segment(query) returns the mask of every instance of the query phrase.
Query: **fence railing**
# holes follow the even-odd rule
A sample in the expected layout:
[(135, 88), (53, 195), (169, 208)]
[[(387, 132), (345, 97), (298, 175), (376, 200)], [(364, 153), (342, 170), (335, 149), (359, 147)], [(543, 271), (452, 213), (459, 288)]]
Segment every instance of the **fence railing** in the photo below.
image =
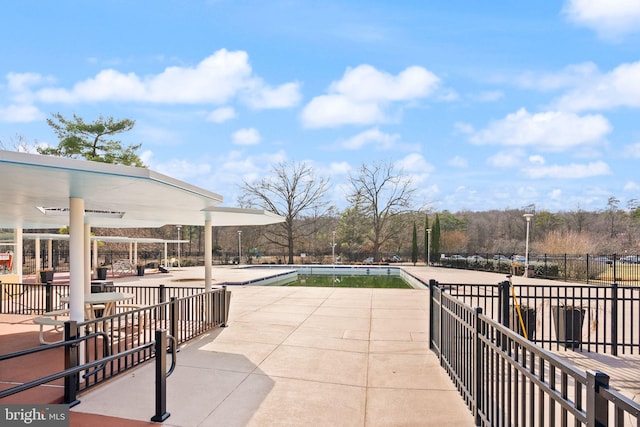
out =
[[(607, 284), (615, 282), (621, 285), (640, 286), (640, 255), (630, 255), (622, 256), (617, 254), (596, 256), (591, 254), (574, 255), (568, 254), (531, 254), (528, 260), (527, 276), (592, 284)], [(521, 259), (513, 261), (501, 255), (481, 254), (476, 254), (468, 257), (456, 255), (438, 260), (438, 264), (447, 267), (504, 273), (512, 273), (516, 275), (524, 275), (525, 261)]]
[(482, 308), (473, 308), (449, 293), (445, 287), (438, 286), (437, 282), (430, 281), (430, 315), (429, 340), (431, 349), (438, 355), (441, 364), (447, 372), (475, 417), (476, 425), (490, 426), (579, 425), (612, 425), (619, 426), (640, 424), (640, 404), (609, 387), (609, 377), (603, 372), (583, 372), (572, 366), (484, 314)]
[[(147, 344), (152, 343), (156, 330), (167, 330), (179, 345), (192, 339), (218, 326), (225, 326), (228, 319), (231, 293), (227, 290), (226, 286), (207, 292), (202, 288), (167, 287), (161, 286), (115, 286), (114, 291), (131, 293), (135, 295), (134, 301), (140, 308), (129, 309), (111, 315), (77, 323), (76, 330), (66, 330), (60, 339), (68, 340), (87, 335), (92, 337), (85, 342), (82, 356), (85, 362), (98, 360), (110, 354), (128, 353), (126, 355), (108, 362), (94, 375), (77, 384), (77, 390), (86, 389), (144, 362), (153, 357), (152, 349)], [(60, 299), (68, 294), (68, 285), (56, 285), (49, 283), (44, 285), (36, 284), (2, 284), (3, 288), (8, 285), (10, 289), (20, 289), (20, 296), (0, 300), (0, 313), (7, 313), (31, 315), (40, 314), (62, 306)], [(109, 337), (108, 348), (105, 348), (104, 333)], [(132, 353), (128, 351), (139, 346), (141, 351)]]
[[(69, 283), (59, 284), (53, 283), (37, 284), (5, 283), (0, 281), (0, 313), (15, 314), (39, 314), (61, 308), (65, 305), (60, 299), (69, 295)], [(114, 284), (110, 289), (116, 292), (130, 293), (134, 295), (133, 302), (139, 305), (152, 305), (168, 301), (173, 297), (178, 298), (183, 298), (201, 293), (205, 290), (201, 287), (175, 287), (162, 285), (156, 286), (138, 286)]]
[(531, 341), (544, 348), (555, 350), (562, 348), (617, 355), (622, 354), (640, 354), (640, 287), (621, 287), (614, 283), (609, 286), (563, 284), (555, 285), (542, 285), (511, 284), (508, 280), (495, 285), (457, 284), (440, 284), (448, 293), (469, 306), (482, 308), (484, 314), (527, 337)]

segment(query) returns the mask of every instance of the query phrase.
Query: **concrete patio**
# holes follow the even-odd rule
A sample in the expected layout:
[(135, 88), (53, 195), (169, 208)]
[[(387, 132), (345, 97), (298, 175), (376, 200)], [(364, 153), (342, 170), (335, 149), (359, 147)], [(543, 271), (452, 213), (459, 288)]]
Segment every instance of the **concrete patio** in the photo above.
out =
[[(421, 290), (313, 288), (287, 287), (233, 287), (229, 326), (206, 335), (182, 348), (178, 354), (176, 371), (167, 380), (167, 411), (171, 413), (164, 426), (254, 426), (275, 425), (378, 426), (401, 425), (473, 425), (473, 417), (427, 344), (428, 313), (427, 308), (428, 292)], [(112, 416), (133, 420), (148, 421), (155, 411), (153, 364), (148, 364), (79, 397), (82, 402), (73, 411)]]

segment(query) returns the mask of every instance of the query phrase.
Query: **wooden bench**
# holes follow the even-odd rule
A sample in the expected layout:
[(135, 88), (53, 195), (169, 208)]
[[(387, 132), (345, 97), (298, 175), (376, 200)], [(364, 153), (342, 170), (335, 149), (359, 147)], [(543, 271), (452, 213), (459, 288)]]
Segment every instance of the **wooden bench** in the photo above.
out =
[(39, 339), (42, 344), (49, 344), (53, 342), (47, 342), (44, 338), (44, 326), (54, 326), (53, 330), (57, 332), (60, 331), (61, 326), (63, 326), (65, 321), (63, 320), (59, 320), (57, 316), (69, 316), (70, 310), (68, 309), (59, 309), (43, 313), (41, 317), (37, 317), (33, 319), (33, 322), (39, 325)]

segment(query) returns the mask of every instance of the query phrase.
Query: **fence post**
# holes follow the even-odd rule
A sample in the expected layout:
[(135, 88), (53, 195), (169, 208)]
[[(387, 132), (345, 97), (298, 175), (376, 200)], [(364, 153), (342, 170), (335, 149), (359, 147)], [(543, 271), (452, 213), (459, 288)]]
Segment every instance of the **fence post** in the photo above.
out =
[(167, 344), (167, 331), (164, 329), (160, 329), (155, 331), (155, 414), (150, 420), (154, 422), (162, 422), (170, 416), (170, 413), (166, 412), (166, 382), (167, 372), (166, 368)]
[(178, 334), (178, 326), (179, 308), (177, 302), (177, 297), (170, 297), (169, 314), (169, 318), (170, 334), (178, 340), (179, 339)]
[(508, 328), (510, 327), (509, 322), (509, 304), (510, 298), (509, 293), (510, 281), (504, 281), (499, 284), (499, 299), (500, 303), (499, 320), (500, 324)]
[(612, 303), (611, 312), (611, 333), (612, 347), (611, 349), (613, 357), (618, 355), (618, 286), (616, 282), (611, 284), (611, 299)]
[[(64, 403), (68, 404), (71, 408), (81, 402), (76, 397), (78, 391), (79, 373), (64, 376)], [(79, 366), (79, 347), (77, 343), (75, 344), (69, 344), (64, 347), (64, 366), (65, 370)], [(77, 321), (66, 321), (64, 325), (64, 333), (65, 341), (75, 340), (75, 339), (79, 338), (79, 332), (77, 324)]]
[(564, 257), (564, 281), (566, 282), (568, 279), (567, 262), (567, 255), (565, 252)]
[[(166, 302), (166, 289), (164, 284), (160, 284), (158, 288), (158, 302), (161, 304)], [(164, 320), (166, 315), (165, 310), (166, 310), (164, 307), (160, 309), (160, 320)]]
[(475, 364), (474, 369), (474, 386), (472, 400), (473, 398), (473, 414), (477, 426), (481, 425), (480, 408), (483, 394), (482, 391), (483, 380), (482, 361), (482, 346), (480, 336), (481, 336), (480, 325), (480, 321), (479, 317), (482, 313), (482, 307), (475, 307), (474, 324), (474, 333), (475, 335), (473, 353), (473, 359)]
[(433, 331), (434, 325), (434, 307), (433, 300), (434, 294), (433, 290), (436, 285), (437, 287), (437, 281), (434, 279), (429, 279), (429, 315), (428, 334), (428, 338), (429, 348), (433, 350), (433, 341), (434, 335)]
[(587, 425), (591, 426), (600, 427), (608, 425), (608, 401), (600, 395), (600, 387), (607, 389), (609, 388), (609, 376), (603, 372), (597, 371), (587, 371), (587, 398), (586, 403), (587, 421)]
[(229, 309), (231, 293), (227, 290), (227, 286), (223, 284), (223, 296), (222, 294), (223, 302), (223, 307), (222, 312), (223, 318), (223, 322), (220, 327), (227, 327), (228, 325), (228, 321)]
[(52, 282), (50, 281), (46, 281), (45, 286), (45, 312), (49, 312), (53, 310), (53, 301)]

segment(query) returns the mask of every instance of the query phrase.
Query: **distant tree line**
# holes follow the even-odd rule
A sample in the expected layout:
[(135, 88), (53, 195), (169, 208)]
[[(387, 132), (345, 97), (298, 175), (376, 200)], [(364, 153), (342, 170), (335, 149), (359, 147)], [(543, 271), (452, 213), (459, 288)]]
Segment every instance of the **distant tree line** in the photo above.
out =
[[(450, 212), (432, 210), (427, 204), (416, 199), (417, 189), (407, 174), (393, 163), (382, 161), (363, 164), (347, 178), (347, 185), (339, 187), (349, 205), (341, 211), (329, 203), (329, 193), (336, 190), (328, 178), (322, 177), (307, 162), (274, 164), (269, 175), (257, 181), (241, 183), (241, 206), (264, 209), (285, 217), (285, 222), (268, 226), (242, 228), (242, 257), (253, 258), (268, 255), (283, 263), (295, 263), (303, 253), (307, 262), (323, 262), (331, 252), (335, 232), (335, 253), (344, 262), (360, 261), (368, 257), (383, 261), (397, 255), (415, 263), (428, 257), (433, 263), (443, 254), (523, 254), (525, 250), (526, 222), (523, 214), (532, 212), (529, 245), (532, 254), (640, 254), (640, 204), (635, 198), (622, 206), (620, 200), (612, 196), (600, 211), (586, 211), (580, 208), (555, 213), (537, 209), (533, 204), (519, 209)], [(60, 139), (58, 147), (38, 147), (39, 153), (135, 166), (144, 166), (136, 152), (142, 145), (127, 146), (112, 137), (132, 129), (135, 122), (129, 119), (117, 120), (102, 117), (89, 124), (75, 114), (71, 121), (59, 114), (53, 114), (48, 122)], [(214, 256), (226, 259), (238, 255), (237, 227), (213, 227)], [(181, 238), (190, 242), (181, 246), (184, 256), (203, 254), (204, 228), (200, 226), (183, 226)], [(125, 230), (129, 235), (176, 239), (176, 225), (152, 230)], [(96, 230), (97, 235), (124, 234), (124, 230)], [(16, 149), (22, 150), (25, 141), (20, 138)]]

